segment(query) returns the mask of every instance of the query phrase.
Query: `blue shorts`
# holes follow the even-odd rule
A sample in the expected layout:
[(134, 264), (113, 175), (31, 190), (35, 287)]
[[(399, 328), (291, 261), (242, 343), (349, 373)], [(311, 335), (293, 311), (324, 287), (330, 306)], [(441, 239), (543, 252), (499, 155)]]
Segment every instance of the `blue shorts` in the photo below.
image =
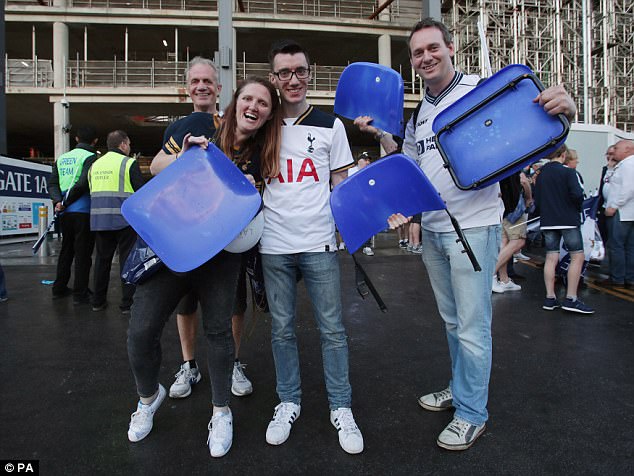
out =
[(580, 227), (564, 229), (552, 229), (542, 230), (545, 241), (546, 252), (549, 253), (559, 252), (561, 239), (563, 237), (565, 250), (566, 248), (570, 254), (583, 252), (583, 242)]

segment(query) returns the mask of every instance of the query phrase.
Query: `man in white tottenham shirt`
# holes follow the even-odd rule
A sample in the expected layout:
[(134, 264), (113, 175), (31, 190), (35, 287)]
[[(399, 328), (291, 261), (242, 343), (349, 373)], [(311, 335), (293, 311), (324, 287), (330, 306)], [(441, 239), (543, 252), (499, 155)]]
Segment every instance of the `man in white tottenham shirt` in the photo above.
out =
[(311, 76), (308, 56), (300, 45), (290, 40), (275, 45), (269, 54), (271, 68), (270, 79), (279, 91), (284, 118), (280, 156), (280, 174), (267, 179), (263, 196), (265, 225), (260, 244), (266, 289), (272, 320), (272, 347), (276, 370), (277, 392), (280, 399), (266, 433), (266, 441), (274, 446), (284, 443), (289, 436), (292, 423), (300, 416), (301, 394), (299, 359), (295, 329), (296, 314), (297, 277), (301, 274), (312, 302), (314, 314), (320, 331), (324, 374), (330, 409), (330, 421), (338, 431), (340, 445), (348, 453), (355, 454), (363, 451), (363, 438), (354, 420), (351, 409), (347, 338), (342, 318), (339, 262), (336, 254), (335, 227), (329, 204), (330, 190), (347, 177), (347, 169), (354, 165), (344, 127), (340, 120), (309, 105), (305, 97)]
[[(466, 254), (462, 250), (447, 214), (443, 211), (425, 212), (422, 217), (423, 260), (428, 272), (440, 314), (444, 321), (451, 359), (451, 379), (446, 389), (419, 397), (418, 402), (424, 408), (433, 412), (455, 408), (454, 418), (438, 436), (437, 445), (450, 450), (463, 450), (469, 448), (484, 431), (488, 417), (487, 406), (492, 347), (491, 332), (492, 307), (491, 302), (492, 277), (500, 245), (500, 201), (498, 184), (474, 191), (462, 191), (455, 186), (435, 146), (432, 122), (438, 114), (474, 88), (481, 79), (477, 76), (464, 74), (455, 70), (453, 63), (454, 47), (451, 34), (445, 25), (428, 17), (417, 23), (411, 31), (408, 43), (411, 63), (416, 72), (425, 82), (426, 94), (407, 125), (402, 151), (417, 161), (461, 226), (482, 268), (482, 272), (475, 272)], [(570, 117), (576, 112), (574, 104), (561, 85), (544, 90), (535, 100), (550, 114), (564, 113)], [(363, 131), (372, 133), (389, 154), (398, 148), (391, 136), (371, 125), (372, 118), (366, 116), (355, 119), (355, 123)], [(389, 217), (390, 226), (394, 228), (408, 221), (400, 213)]]

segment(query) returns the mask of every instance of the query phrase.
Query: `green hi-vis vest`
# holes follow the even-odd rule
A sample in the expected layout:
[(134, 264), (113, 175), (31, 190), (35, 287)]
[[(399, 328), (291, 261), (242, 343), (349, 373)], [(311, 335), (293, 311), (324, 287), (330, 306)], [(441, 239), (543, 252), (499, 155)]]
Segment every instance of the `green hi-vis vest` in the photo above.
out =
[(130, 226), (121, 214), (121, 205), (134, 191), (130, 181), (130, 168), (135, 160), (120, 153), (111, 151), (95, 161), (88, 173), (91, 198), (91, 227), (92, 231), (117, 230)]
[(81, 148), (76, 148), (60, 156), (55, 163), (58, 171), (59, 180), (59, 184), (62, 195), (78, 181), (82, 171), (86, 159), (94, 155), (95, 153)]

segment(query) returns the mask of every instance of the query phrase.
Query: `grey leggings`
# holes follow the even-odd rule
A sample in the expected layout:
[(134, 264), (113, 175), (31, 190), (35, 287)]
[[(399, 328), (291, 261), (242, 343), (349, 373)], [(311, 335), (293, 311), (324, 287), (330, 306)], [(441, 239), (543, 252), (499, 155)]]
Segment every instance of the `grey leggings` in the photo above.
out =
[(217, 406), (225, 406), (229, 403), (234, 354), (234, 344), (231, 327), (231, 318), (235, 297), (241, 260), (239, 254), (232, 254), (223, 251), (218, 255), (199, 267), (187, 273), (176, 274), (166, 269), (159, 271), (146, 282), (137, 287), (129, 325), (127, 343), (129, 359), (136, 383), (138, 394), (142, 397), (150, 397), (158, 390), (160, 364), (162, 356), (160, 339), (165, 325), (182, 297), (191, 290), (195, 291), (200, 301), (204, 331), (208, 342), (207, 363), (212, 391), (212, 403)]

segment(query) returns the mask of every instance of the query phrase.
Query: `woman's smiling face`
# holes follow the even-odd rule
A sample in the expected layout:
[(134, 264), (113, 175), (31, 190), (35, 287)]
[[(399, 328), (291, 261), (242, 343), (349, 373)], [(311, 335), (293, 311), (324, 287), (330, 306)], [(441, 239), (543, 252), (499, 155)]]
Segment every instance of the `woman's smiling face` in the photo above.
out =
[(251, 83), (246, 85), (238, 97), (236, 103), (236, 111), (237, 131), (247, 136), (254, 135), (272, 115), (272, 99), (268, 90), (265, 86), (255, 83)]

